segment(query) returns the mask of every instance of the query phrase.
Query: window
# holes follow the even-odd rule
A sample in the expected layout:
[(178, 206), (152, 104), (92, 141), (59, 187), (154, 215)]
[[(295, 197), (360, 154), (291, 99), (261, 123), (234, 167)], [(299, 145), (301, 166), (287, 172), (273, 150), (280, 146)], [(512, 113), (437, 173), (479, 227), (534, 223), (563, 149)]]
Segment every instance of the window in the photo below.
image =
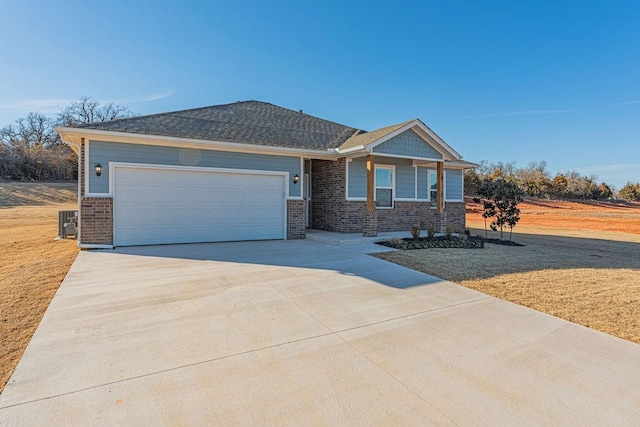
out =
[(429, 171), (429, 192), (430, 208), (438, 208), (437, 201), (438, 190), (437, 177), (437, 171)]
[(375, 196), (376, 208), (393, 208), (394, 176), (394, 168), (387, 166), (375, 166)]

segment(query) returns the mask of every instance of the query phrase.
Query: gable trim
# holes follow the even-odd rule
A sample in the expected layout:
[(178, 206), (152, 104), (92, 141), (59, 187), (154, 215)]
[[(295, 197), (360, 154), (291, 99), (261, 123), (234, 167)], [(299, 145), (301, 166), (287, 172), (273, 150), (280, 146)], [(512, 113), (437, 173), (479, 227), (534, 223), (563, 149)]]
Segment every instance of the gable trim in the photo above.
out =
[(344, 150), (338, 150), (339, 153), (344, 154), (364, 150), (371, 151), (376, 147), (396, 136), (406, 131), (411, 130), (416, 127), (433, 140), (434, 144), (426, 140), (426, 138), (418, 132), (413, 131), (428, 144), (434, 146), (433, 148), (451, 160), (459, 160), (463, 157), (445, 142), (434, 132), (425, 125), (419, 119), (415, 119), (396, 130), (380, 138), (369, 144), (354, 147)]

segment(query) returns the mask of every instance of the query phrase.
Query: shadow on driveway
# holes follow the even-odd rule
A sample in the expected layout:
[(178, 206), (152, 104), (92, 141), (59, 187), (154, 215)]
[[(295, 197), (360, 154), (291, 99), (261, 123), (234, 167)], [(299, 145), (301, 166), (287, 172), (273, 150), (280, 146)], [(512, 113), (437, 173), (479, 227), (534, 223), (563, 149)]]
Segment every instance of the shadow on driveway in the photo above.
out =
[(352, 250), (347, 247), (329, 245), (307, 240), (293, 240), (289, 241), (278, 240), (270, 241), (211, 243), (166, 245), (122, 247), (111, 250), (100, 250), (101, 253), (199, 261), (213, 261), (283, 267), (329, 270), (345, 275), (359, 276), (393, 288), (402, 289), (442, 282), (441, 279), (387, 262), (383, 263), (358, 251)]

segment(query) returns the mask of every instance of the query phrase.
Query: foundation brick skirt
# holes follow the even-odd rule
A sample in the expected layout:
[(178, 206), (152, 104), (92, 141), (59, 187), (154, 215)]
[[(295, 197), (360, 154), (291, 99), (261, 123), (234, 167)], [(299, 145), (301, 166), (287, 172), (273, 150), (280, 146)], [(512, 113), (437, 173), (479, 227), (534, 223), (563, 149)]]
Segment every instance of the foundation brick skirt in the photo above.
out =
[(364, 214), (363, 221), (363, 237), (373, 237), (377, 236), (378, 222), (378, 211), (368, 212), (368, 211)]

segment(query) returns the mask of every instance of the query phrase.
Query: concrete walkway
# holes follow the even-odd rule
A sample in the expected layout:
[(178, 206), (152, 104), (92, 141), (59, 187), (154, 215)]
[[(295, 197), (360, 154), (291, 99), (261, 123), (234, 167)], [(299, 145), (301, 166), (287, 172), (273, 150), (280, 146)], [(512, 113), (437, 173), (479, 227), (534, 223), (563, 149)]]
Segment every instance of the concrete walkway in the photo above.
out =
[(333, 246), (311, 241), (274, 241), (270, 242), (160, 246), (81, 252), (52, 302), (23, 357), (0, 398), (0, 425), (201, 425), (218, 424), (419, 425), (442, 424), (475, 425), (637, 425), (640, 418), (640, 346), (377, 259), (345, 246)]

